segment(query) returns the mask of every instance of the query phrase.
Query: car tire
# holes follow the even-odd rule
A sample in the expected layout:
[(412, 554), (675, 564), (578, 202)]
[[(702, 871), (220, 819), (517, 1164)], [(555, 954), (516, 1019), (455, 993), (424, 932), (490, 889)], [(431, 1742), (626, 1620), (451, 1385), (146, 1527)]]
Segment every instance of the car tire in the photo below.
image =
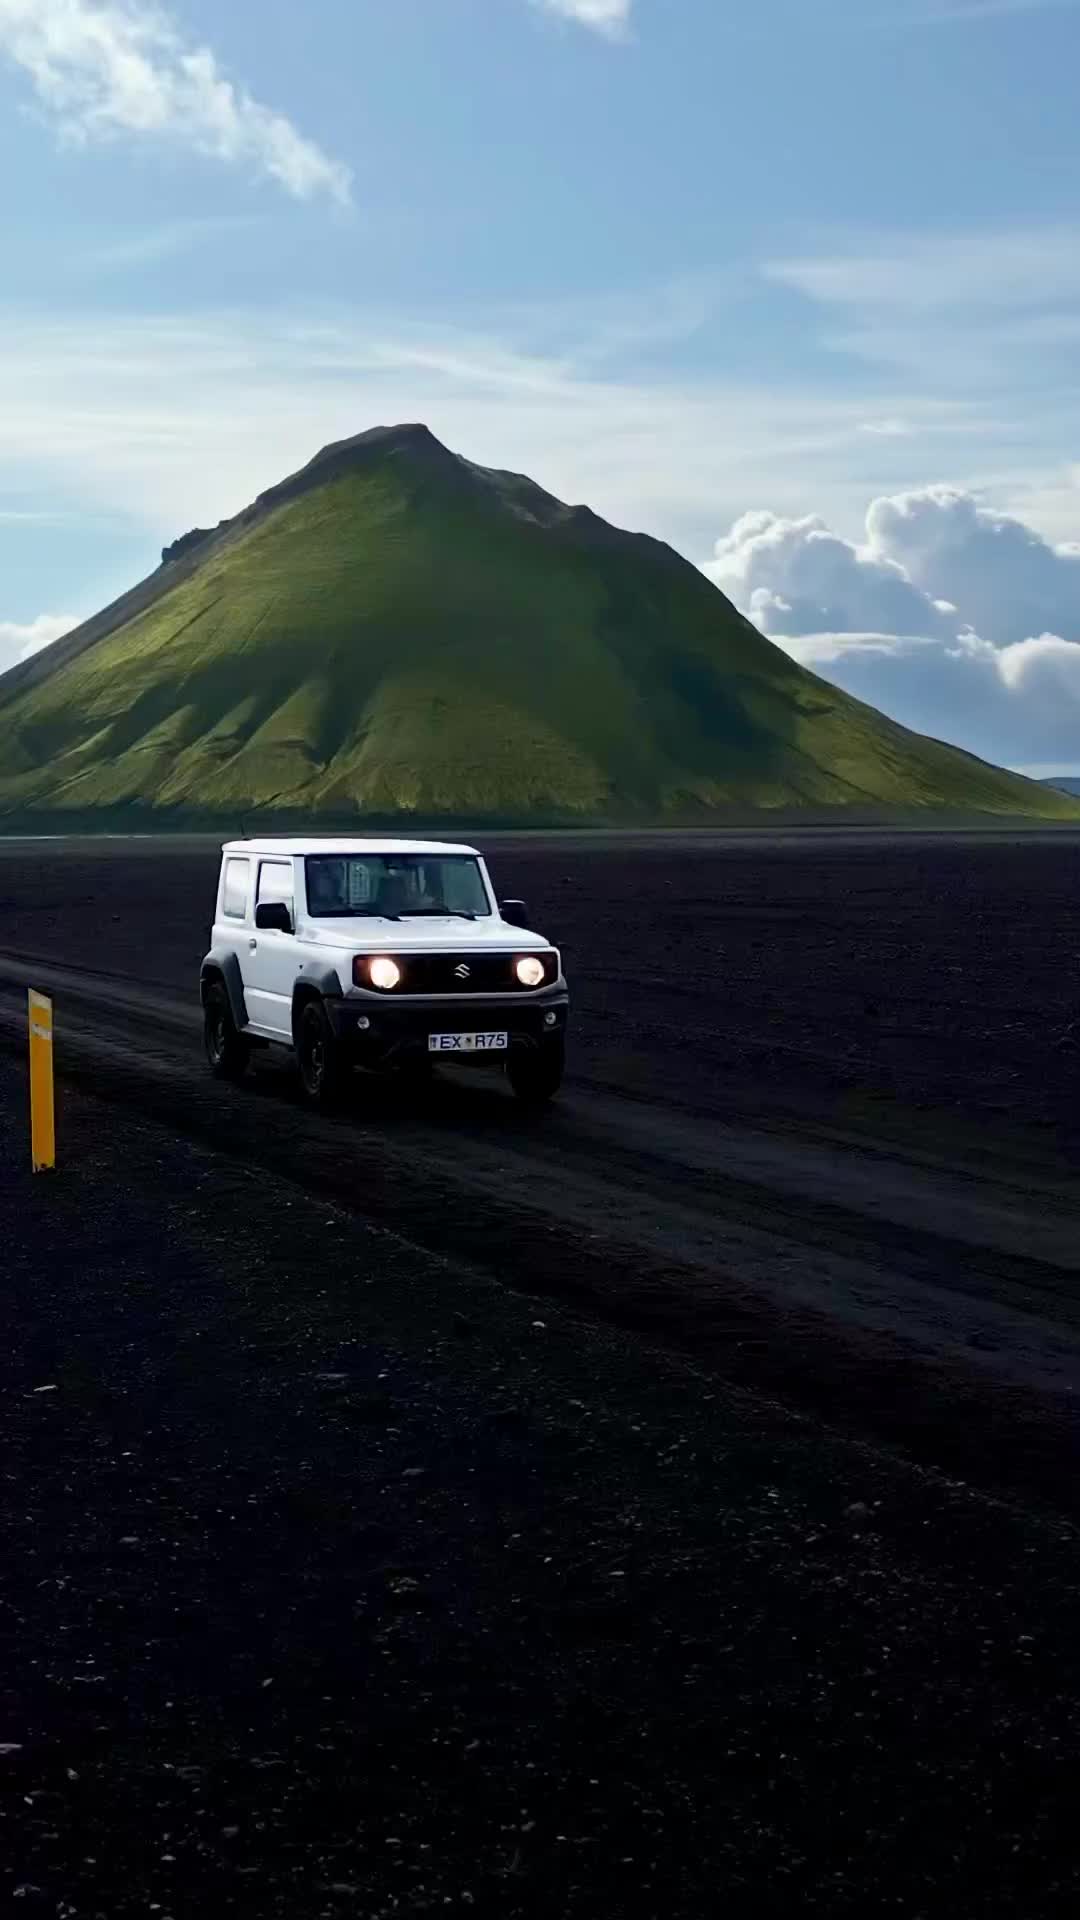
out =
[(541, 1106), (551, 1101), (558, 1093), (562, 1083), (565, 1067), (565, 1043), (561, 1036), (554, 1039), (544, 1040), (537, 1046), (511, 1051), (506, 1070), (512, 1090), (519, 1101), (526, 1105)]
[(341, 1103), (348, 1076), (342, 1054), (322, 1001), (309, 1000), (301, 1011), (297, 1034), (297, 1060), (302, 1091), (305, 1099), (311, 1105), (330, 1110)]
[(246, 1071), (250, 1058), (250, 1045), (236, 1027), (228, 995), (223, 983), (212, 983), (207, 990), (204, 1003), (204, 1045), (211, 1072), (218, 1080), (239, 1081)]

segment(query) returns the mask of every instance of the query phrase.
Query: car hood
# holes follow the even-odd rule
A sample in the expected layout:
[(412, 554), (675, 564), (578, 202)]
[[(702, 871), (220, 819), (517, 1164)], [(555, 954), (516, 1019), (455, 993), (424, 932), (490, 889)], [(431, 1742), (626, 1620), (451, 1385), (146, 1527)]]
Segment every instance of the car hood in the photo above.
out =
[(366, 915), (362, 917), (300, 922), (297, 935), (307, 942), (334, 948), (356, 949), (362, 952), (385, 949), (395, 952), (548, 951), (552, 944), (536, 932), (513, 927), (499, 919), (473, 922), (451, 917), (394, 920)]

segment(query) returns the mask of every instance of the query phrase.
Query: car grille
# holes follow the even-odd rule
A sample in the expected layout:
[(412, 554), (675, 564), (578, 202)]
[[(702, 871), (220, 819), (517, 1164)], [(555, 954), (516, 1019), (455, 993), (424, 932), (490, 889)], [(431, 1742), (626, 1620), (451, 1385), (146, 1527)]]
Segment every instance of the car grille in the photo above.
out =
[(536, 955), (544, 964), (545, 978), (537, 989), (524, 988), (516, 977), (515, 964), (524, 955), (520, 951), (510, 954), (445, 953), (393, 954), (402, 972), (401, 984), (383, 997), (399, 999), (404, 995), (496, 994), (538, 992), (558, 979), (559, 968), (557, 954), (543, 951)]

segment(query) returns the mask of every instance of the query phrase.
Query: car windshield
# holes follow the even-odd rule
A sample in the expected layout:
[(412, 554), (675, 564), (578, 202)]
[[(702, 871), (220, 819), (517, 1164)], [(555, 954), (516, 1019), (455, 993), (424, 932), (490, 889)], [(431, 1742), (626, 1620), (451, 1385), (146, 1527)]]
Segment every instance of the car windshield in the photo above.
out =
[(491, 908), (478, 861), (471, 856), (397, 853), (312, 855), (306, 858), (307, 908), (312, 918), (371, 916), (395, 918), (411, 915), (447, 915), (471, 918), (490, 915)]

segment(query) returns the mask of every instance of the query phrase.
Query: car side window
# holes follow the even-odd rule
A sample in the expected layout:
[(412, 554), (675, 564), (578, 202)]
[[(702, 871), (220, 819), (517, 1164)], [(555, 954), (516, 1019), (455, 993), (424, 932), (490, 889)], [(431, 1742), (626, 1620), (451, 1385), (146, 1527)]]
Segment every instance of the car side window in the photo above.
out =
[(250, 862), (245, 858), (229, 858), (226, 862), (223, 892), (223, 911), (226, 917), (242, 920), (246, 918), (250, 880)]
[(284, 902), (292, 912), (294, 903), (294, 893), (293, 870), (291, 862), (264, 861), (260, 863), (257, 900), (258, 904)]

